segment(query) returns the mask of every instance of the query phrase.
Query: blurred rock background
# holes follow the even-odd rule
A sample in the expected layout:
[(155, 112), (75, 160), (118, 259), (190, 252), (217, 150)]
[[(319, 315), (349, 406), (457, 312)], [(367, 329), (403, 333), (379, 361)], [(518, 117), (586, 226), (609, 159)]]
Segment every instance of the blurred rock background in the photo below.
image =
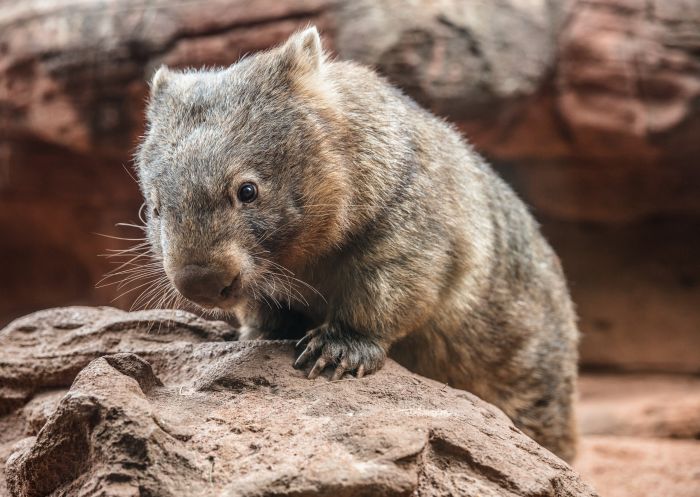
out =
[[(109, 304), (116, 292), (94, 286), (110, 265), (96, 255), (124, 244), (92, 233), (140, 236), (113, 224), (136, 220), (141, 198), (130, 172), (132, 151), (142, 129), (148, 78), (161, 63), (176, 67), (230, 64), (242, 55), (274, 45), (305, 24), (315, 23), (324, 34), (326, 48), (340, 58), (350, 58), (372, 65), (425, 106), (455, 123), (530, 205), (563, 262), (578, 310), (583, 334), (581, 357), (583, 371), (633, 372), (636, 376), (602, 376), (584, 388), (584, 402), (610, 391), (625, 391), (639, 373), (700, 373), (700, 11), (699, 0), (353, 0), (201, 0), (0, 0), (0, 325), (35, 309), (70, 304)], [(699, 397), (697, 382), (686, 380), (678, 398)], [(676, 384), (676, 379), (652, 376), (654, 389)], [(605, 454), (606, 458), (633, 457), (638, 447)], [(687, 439), (700, 438), (700, 430), (677, 435), (652, 435)], [(131, 294), (116, 300), (118, 307), (129, 308)], [(618, 427), (597, 434), (631, 435)], [(629, 495), (613, 485), (604, 495)], [(698, 410), (686, 409), (691, 423)]]

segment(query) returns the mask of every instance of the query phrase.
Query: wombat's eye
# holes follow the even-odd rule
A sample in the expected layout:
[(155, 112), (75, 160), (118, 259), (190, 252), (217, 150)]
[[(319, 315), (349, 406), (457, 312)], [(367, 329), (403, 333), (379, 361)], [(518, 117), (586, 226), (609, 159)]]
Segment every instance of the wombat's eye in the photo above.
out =
[(240, 187), (237, 194), (238, 198), (241, 202), (248, 203), (253, 201), (257, 198), (258, 192), (256, 185), (253, 183), (243, 183)]
[(160, 215), (159, 208), (154, 206), (152, 210), (152, 214), (154, 218), (158, 218)]

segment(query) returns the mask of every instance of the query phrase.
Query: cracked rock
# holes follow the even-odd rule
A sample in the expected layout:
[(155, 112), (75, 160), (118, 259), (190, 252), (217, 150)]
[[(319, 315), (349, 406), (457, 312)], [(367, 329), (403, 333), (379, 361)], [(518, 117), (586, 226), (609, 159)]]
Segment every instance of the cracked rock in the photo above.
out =
[[(142, 495), (307, 496), (449, 496), (590, 496), (595, 494), (569, 466), (517, 430), (501, 411), (472, 395), (415, 375), (390, 360), (380, 372), (365, 378), (329, 382), (327, 378), (309, 380), (292, 367), (294, 348), (288, 341), (226, 342), (229, 332), (223, 323), (208, 323), (183, 312), (127, 313), (110, 309), (73, 308), (44, 311), (18, 320), (0, 333), (0, 379), (26, 391), (26, 405), (18, 408), (6, 403), (7, 414), (0, 418), (0, 456), (7, 457), (5, 472), (7, 491), (12, 496)], [(118, 328), (120, 354), (104, 343)], [(161, 325), (161, 335), (143, 328), (145, 318)]]

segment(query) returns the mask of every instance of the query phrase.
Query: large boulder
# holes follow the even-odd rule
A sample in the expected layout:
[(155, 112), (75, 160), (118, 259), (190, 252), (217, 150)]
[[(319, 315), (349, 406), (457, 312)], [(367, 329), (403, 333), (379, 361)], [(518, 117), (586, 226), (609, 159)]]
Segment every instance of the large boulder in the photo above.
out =
[(468, 126), (479, 145), (496, 159), (513, 167), (513, 179), (526, 197), (542, 213), (563, 220), (611, 223), (629, 222), (660, 214), (700, 215), (700, 173), (696, 165), (700, 142), (696, 138), (700, 132), (700, 3), (686, 0), (578, 0), (570, 11), (566, 27), (559, 33), (557, 61), (550, 79), (529, 101), (525, 108), (505, 125), (483, 129), (478, 122)]
[(555, 64), (558, 36), (571, 4), (571, 0), (526, 2), (517, 0), (481, 1), (408, 2), (404, 0), (359, 0), (345, 3), (339, 11), (335, 48), (341, 58), (359, 61), (374, 67), (426, 107), (455, 121), (497, 122), (502, 111), (510, 115), (521, 101), (530, 97), (546, 80)]
[(75, 495), (98, 492), (102, 495), (219, 495), (223, 496), (302, 495), (358, 496), (362, 495), (587, 496), (595, 495), (566, 464), (517, 430), (501, 411), (470, 394), (415, 375), (390, 361), (380, 372), (359, 380), (351, 378), (333, 382), (323, 377), (312, 381), (291, 367), (294, 351), (291, 342), (225, 342), (236, 334), (226, 323), (209, 323), (186, 313), (145, 312), (130, 314), (111, 309), (70, 308), (40, 312), (14, 322), (0, 333), (0, 381), (11, 388), (0, 392), (6, 414), (0, 420), (0, 456), (6, 463), (7, 488), (12, 496)]

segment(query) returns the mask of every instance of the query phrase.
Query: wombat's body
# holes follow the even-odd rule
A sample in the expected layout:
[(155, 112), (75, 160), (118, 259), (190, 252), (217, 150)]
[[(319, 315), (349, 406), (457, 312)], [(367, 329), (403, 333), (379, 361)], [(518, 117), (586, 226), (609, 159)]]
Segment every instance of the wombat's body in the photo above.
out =
[(379, 369), (387, 354), (416, 372), (472, 392), (500, 407), (522, 430), (562, 457), (572, 459), (575, 450), (574, 401), (577, 354), (577, 332), (574, 313), (559, 263), (525, 206), (451, 127), (421, 108), (370, 70), (352, 63), (326, 61), (314, 28), (294, 36), (285, 46), (246, 59), (226, 70), (178, 73), (161, 70), (155, 77), (149, 115), (149, 129), (138, 156), (142, 188), (152, 208), (148, 229), (154, 249), (161, 256), (167, 274), (184, 295), (198, 303), (208, 284), (213, 292), (202, 302), (237, 314), (245, 338), (306, 334), (298, 367), (313, 359), (312, 378), (329, 366), (337, 379), (346, 371), (360, 375)]

